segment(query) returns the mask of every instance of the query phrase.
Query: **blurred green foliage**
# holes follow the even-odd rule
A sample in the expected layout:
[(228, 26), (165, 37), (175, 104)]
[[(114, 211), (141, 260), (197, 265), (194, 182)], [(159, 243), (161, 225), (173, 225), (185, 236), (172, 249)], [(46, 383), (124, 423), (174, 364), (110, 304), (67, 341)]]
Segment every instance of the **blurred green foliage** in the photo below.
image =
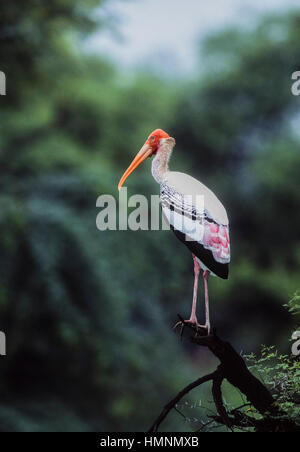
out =
[(285, 306), (292, 315), (296, 316), (300, 316), (300, 296), (298, 292), (296, 293), (295, 293), (291, 300), (290, 300), (288, 304), (285, 305)]
[[(275, 396), (276, 402), (282, 412), (286, 413), (285, 416), (289, 419), (300, 425), (299, 405), (300, 379), (300, 360), (290, 355), (286, 355), (280, 354), (274, 346), (265, 347), (262, 348), (260, 356), (250, 355), (248, 357), (248, 361), (250, 370), (258, 374), (263, 381), (269, 388)], [(252, 409), (252, 414), (259, 419), (259, 414)]]
[[(184, 350), (170, 330), (178, 312), (186, 316), (190, 308), (193, 276), (190, 253), (168, 232), (99, 232), (96, 228), (96, 198), (104, 192), (117, 196), (117, 184), (121, 174), (152, 129), (162, 127), (176, 137), (177, 145), (171, 167), (189, 172), (211, 187), (220, 197), (228, 209), (231, 222), (232, 260), (230, 281), (211, 280), (211, 305), (213, 322), (221, 333), (245, 351), (258, 350), (260, 343), (275, 344), (285, 349), (289, 347), (290, 317), (282, 307), (283, 300), (298, 288), (300, 264), (300, 229), (298, 177), (299, 160), (298, 99), (291, 95), (291, 73), (300, 67), (300, 14), (265, 19), (254, 32), (230, 30), (212, 37), (206, 42), (200, 61), (202, 69), (192, 82), (173, 82), (142, 72), (128, 79), (102, 57), (85, 54), (79, 46), (85, 35), (101, 25), (94, 8), (103, 4), (98, 0), (57, 0), (45, 3), (29, 1), (24, 9), (14, 0), (0, 8), (0, 69), (7, 74), (7, 95), (0, 98), (0, 278), (0, 329), (7, 334), (7, 356), (1, 359), (0, 387), (1, 391), (0, 417), (2, 431), (83, 430), (145, 430), (166, 400), (185, 383), (213, 364), (207, 356)], [(151, 177), (148, 164), (130, 179), (129, 193), (157, 193), (158, 189)], [(177, 414), (166, 423), (165, 428), (190, 429)]]
[[(263, 346), (258, 357), (253, 353), (246, 357), (251, 371), (257, 374), (272, 393), (281, 412), (285, 413), (285, 416), (289, 419), (300, 425), (300, 413), (299, 409), (300, 397), (300, 363), (299, 356), (296, 356), (291, 353), (287, 354), (281, 354), (275, 346)], [(299, 296), (296, 294), (289, 302), (286, 307), (291, 314), (298, 316), (297, 320), (299, 321)], [(259, 413), (252, 409), (252, 414), (259, 419)]]

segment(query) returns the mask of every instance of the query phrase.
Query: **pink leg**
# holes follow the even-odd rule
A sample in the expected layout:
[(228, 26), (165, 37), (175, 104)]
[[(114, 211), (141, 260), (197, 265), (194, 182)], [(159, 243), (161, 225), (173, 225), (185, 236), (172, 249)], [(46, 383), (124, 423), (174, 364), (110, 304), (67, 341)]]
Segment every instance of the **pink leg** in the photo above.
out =
[(199, 275), (200, 269), (200, 265), (195, 256), (193, 254), (194, 268), (194, 286), (192, 308), (191, 315), (189, 320), (182, 320), (179, 322), (177, 322), (173, 328), (175, 329), (179, 326), (181, 326), (181, 335), (182, 337), (184, 327), (187, 323), (192, 324), (196, 327), (197, 331), (199, 328), (206, 329), (208, 336), (210, 333), (209, 307), (208, 286), (208, 280), (210, 273), (209, 271), (204, 271), (203, 274), (205, 293), (205, 305), (206, 321), (204, 326), (199, 324), (197, 320), (196, 311), (197, 300), (198, 282)]
[(210, 334), (210, 325), (209, 308), (209, 304), (208, 285), (208, 280), (210, 273), (209, 271), (205, 270), (203, 273), (204, 284), (205, 292), (205, 319), (206, 317), (205, 326), (208, 330), (208, 334)]
[(194, 285), (193, 298), (191, 315), (189, 320), (191, 323), (195, 323), (197, 325), (198, 323), (196, 315), (197, 294), (198, 290), (198, 280), (199, 276), (200, 266), (195, 256), (193, 254), (194, 268)]

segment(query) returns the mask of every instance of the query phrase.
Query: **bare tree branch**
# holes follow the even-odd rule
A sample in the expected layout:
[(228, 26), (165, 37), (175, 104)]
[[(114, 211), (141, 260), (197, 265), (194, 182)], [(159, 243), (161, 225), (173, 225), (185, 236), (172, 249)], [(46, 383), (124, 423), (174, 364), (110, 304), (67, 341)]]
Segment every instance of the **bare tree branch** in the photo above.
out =
[(148, 433), (153, 432), (157, 432), (158, 429), (160, 425), (169, 413), (183, 397), (187, 394), (193, 389), (208, 381), (213, 380), (215, 376), (216, 376), (218, 371), (216, 371), (212, 373), (202, 377), (191, 383), (182, 390), (167, 404), (165, 406), (160, 414), (151, 427), (148, 431)]

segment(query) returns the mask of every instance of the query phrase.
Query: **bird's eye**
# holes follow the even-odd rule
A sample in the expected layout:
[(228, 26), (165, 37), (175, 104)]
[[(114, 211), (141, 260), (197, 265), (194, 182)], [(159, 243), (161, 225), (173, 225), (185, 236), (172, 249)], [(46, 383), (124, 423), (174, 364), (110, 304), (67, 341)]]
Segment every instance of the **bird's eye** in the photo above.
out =
[(151, 136), (151, 140), (154, 141), (155, 140), (155, 136)]

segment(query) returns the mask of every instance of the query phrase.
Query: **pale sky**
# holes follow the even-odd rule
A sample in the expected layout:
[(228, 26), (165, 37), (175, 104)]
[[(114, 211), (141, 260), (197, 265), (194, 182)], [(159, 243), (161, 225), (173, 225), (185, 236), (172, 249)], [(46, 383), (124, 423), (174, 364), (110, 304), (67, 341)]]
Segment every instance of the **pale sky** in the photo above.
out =
[(166, 57), (176, 73), (181, 74), (191, 74), (197, 64), (197, 43), (211, 32), (233, 24), (244, 25), (250, 25), (255, 22), (258, 15), (269, 12), (284, 11), (294, 7), (300, 7), (299, 0), (110, 0), (101, 15), (113, 17), (111, 30), (101, 31), (89, 39), (87, 48), (97, 53), (107, 55), (125, 70), (140, 66), (163, 65)]

